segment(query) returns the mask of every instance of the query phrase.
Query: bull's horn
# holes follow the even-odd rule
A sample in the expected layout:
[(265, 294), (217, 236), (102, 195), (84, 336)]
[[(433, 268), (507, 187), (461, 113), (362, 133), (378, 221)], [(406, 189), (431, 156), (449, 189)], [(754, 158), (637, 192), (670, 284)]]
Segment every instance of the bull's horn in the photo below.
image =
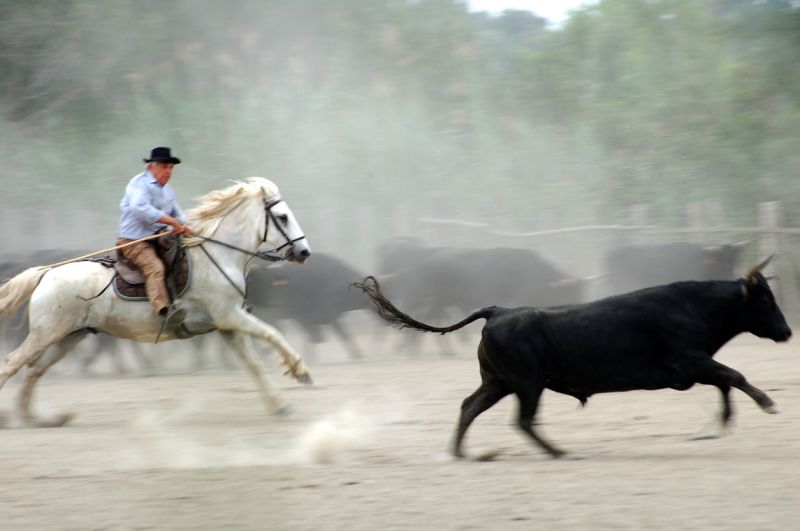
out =
[(749, 282), (755, 282), (754, 276), (764, 269), (774, 257), (774, 254), (769, 256), (763, 261), (759, 264), (752, 268), (751, 268), (746, 277)]

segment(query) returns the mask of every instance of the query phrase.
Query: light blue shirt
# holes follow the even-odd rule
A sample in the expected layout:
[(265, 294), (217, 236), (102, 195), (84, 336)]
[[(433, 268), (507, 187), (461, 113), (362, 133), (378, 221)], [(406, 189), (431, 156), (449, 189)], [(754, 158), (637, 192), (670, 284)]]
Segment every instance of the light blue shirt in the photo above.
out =
[(121, 212), (117, 235), (120, 238), (135, 240), (154, 234), (166, 225), (155, 222), (166, 214), (176, 218), (183, 224), (185, 224), (184, 214), (177, 202), (173, 191), (169, 184), (161, 186), (150, 172), (146, 170), (132, 179), (128, 184), (120, 204)]

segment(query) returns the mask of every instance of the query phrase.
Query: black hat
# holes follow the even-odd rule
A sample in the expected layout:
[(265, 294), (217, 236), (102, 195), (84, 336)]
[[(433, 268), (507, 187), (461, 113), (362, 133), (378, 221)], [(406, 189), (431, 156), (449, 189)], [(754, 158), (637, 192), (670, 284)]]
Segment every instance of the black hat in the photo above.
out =
[(181, 162), (179, 158), (171, 156), (170, 147), (156, 147), (151, 150), (151, 154), (149, 159), (143, 159), (145, 163), (156, 162), (178, 164)]

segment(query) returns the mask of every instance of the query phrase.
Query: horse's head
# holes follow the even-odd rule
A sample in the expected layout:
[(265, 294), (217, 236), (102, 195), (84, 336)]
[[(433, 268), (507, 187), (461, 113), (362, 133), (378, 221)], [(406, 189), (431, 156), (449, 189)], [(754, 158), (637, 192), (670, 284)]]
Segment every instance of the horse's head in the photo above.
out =
[(311, 253), (307, 240), (290, 207), (281, 197), (277, 185), (262, 177), (252, 177), (242, 181), (237, 181), (227, 188), (211, 192), (200, 198), (198, 206), (187, 213), (194, 235), (184, 240), (184, 244), (189, 246), (201, 244), (212, 238), (230, 247), (250, 253), (257, 250), (262, 257), (272, 260), (288, 260), (301, 263), (308, 259)]
[(268, 247), (265, 254), (300, 263), (304, 262), (312, 255), (306, 238), (289, 205), (277, 194), (271, 194), (266, 196), (264, 201), (265, 221), (263, 241), (262, 247)]

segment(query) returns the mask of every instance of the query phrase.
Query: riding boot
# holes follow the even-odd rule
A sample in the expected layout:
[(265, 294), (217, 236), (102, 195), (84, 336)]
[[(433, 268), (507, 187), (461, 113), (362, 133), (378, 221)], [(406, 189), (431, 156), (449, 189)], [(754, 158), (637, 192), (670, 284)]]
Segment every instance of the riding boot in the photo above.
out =
[(159, 311), (159, 315), (163, 318), (165, 327), (174, 328), (180, 326), (184, 321), (187, 315), (187, 311), (180, 299), (175, 299), (170, 305), (164, 307)]

